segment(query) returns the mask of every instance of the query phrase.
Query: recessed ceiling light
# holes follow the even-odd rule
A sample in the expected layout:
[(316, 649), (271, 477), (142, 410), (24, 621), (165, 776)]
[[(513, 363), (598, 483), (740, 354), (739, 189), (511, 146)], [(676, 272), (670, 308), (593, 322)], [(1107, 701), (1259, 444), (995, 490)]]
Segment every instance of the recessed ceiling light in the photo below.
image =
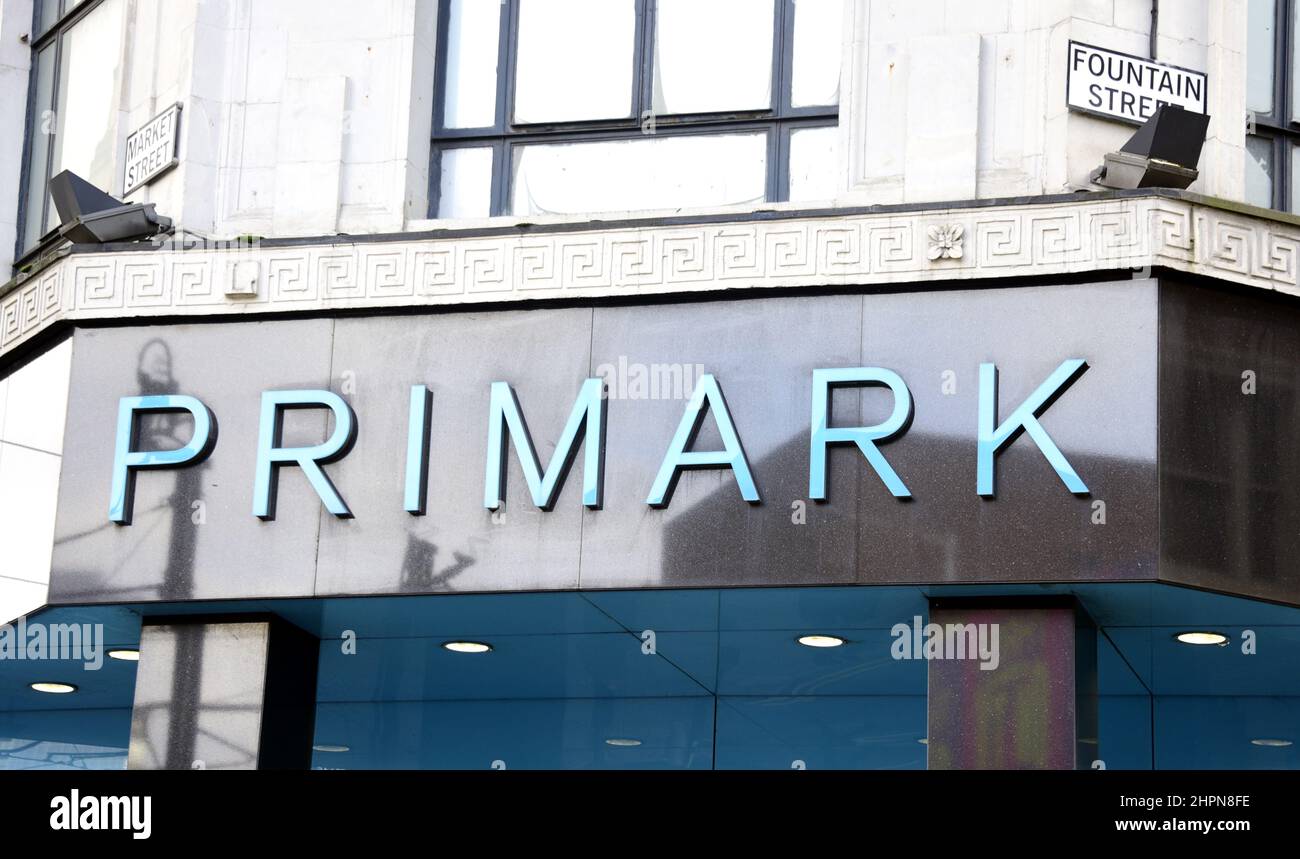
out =
[(818, 634), (801, 635), (796, 641), (803, 646), (818, 648), (824, 648), (839, 647), (846, 643), (845, 639), (834, 635)]
[(340, 753), (347, 752), (350, 750), (348, 746), (344, 745), (322, 744), (317, 744), (312, 747), (314, 751), (325, 753)]
[(1293, 746), (1293, 741), (1279, 738), (1259, 738), (1250, 740), (1252, 745), (1267, 747), (1283, 748)]
[(1228, 636), (1217, 632), (1203, 631), (1188, 631), (1179, 633), (1175, 636), (1176, 640), (1182, 643), (1192, 645), (1225, 645), (1228, 641)]
[(138, 661), (140, 657), (138, 649), (116, 649), (108, 651), (108, 656), (111, 658), (126, 661)]
[(608, 745), (618, 747), (634, 747), (642, 745), (642, 740), (631, 738), (608, 738), (604, 741)]
[(30, 688), (38, 692), (54, 694), (65, 694), (74, 692), (78, 689), (75, 685), (61, 682), (34, 682), (30, 684)]
[(482, 642), (466, 641), (449, 641), (441, 645), (447, 650), (458, 653), (469, 653), (473, 654), (490, 652), (492, 649), (491, 645)]

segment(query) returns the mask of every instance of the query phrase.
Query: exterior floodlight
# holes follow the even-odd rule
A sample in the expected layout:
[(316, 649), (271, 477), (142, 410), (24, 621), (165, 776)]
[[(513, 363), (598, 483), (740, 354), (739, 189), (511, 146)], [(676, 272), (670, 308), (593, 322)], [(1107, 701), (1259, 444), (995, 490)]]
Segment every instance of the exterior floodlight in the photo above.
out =
[(1093, 171), (1090, 177), (1093, 182), (1107, 187), (1121, 189), (1166, 187), (1182, 189), (1188, 187), (1198, 176), (1197, 166), (1210, 116), (1186, 110), (1176, 105), (1162, 105), (1118, 151), (1106, 154), (1102, 166)]
[(50, 180), (50, 191), (61, 221), (59, 235), (75, 243), (99, 244), (148, 238), (170, 229), (172, 223), (169, 218), (157, 215), (154, 203), (139, 203), (125, 204), (70, 171), (64, 170)]

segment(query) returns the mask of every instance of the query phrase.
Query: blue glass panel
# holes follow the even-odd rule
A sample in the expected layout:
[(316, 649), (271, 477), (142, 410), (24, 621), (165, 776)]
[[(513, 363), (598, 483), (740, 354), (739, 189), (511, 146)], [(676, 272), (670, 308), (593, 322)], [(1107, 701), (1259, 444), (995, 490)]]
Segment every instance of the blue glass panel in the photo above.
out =
[(69, 709), (53, 711), (30, 710), (0, 713), (0, 770), (90, 770), (121, 769), (125, 767), (130, 726), (131, 712), (128, 707), (113, 709)]
[[(1300, 745), (1295, 744), (1297, 728), (1300, 723), (1300, 697), (1240, 697), (1160, 696), (1155, 698), (1156, 769), (1300, 769)], [(1293, 743), (1289, 746), (1256, 745), (1253, 740), (1287, 740)]]
[[(313, 767), (356, 769), (644, 769), (709, 769), (712, 765), (713, 704), (712, 697), (676, 698), (440, 701), (322, 704), (318, 708)], [(608, 740), (638, 743), (634, 745), (611, 745)]]
[[(1134, 584), (658, 590), (266, 600), (56, 608), (32, 613), (27, 624), (103, 624), (103, 649), (138, 647), (142, 615), (276, 613), (321, 638), (316, 745), (314, 763), (318, 767), (486, 768), (501, 760), (507, 768), (925, 768), (927, 663), (891, 658), (891, 626), (929, 617), (927, 596), (1075, 594), (1098, 623), (1099, 729), (1083, 743), (1106, 768), (1300, 768), (1296, 745), (1300, 712), (1300, 609), (1164, 585)], [(137, 664), (106, 658), (93, 670), (82, 659), (0, 659), (0, 768), (121, 767), (125, 759)], [(1187, 630), (1219, 631), (1228, 637), (1224, 646), (1189, 646), (1173, 636)], [(485, 641), (494, 648), (487, 654), (458, 654), (441, 647), (449, 640)], [(75, 695), (41, 695), (28, 686), (43, 679), (74, 683)], [(840, 636), (841, 647), (808, 648), (795, 639), (809, 633)]]
[(723, 697), (718, 699), (717, 768), (722, 769), (925, 769), (926, 697), (921, 696)]
[(1106, 769), (1152, 769), (1151, 742), (1151, 698), (1147, 695), (1102, 695), (1099, 700), (1100, 734), (1095, 760), (1103, 761)]

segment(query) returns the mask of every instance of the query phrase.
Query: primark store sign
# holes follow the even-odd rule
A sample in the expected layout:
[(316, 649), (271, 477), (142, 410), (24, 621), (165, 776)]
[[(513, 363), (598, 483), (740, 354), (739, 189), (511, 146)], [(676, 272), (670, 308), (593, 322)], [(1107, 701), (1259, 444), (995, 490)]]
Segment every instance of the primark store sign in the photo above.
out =
[[(1154, 568), (1156, 545), (1156, 283), (1129, 280), (1044, 288), (768, 297), (724, 301), (85, 328), (76, 329), (51, 578), (51, 601), (69, 603), (378, 593), (769, 584), (1143, 577)], [(657, 368), (689, 384), (625, 385), (637, 368)]]

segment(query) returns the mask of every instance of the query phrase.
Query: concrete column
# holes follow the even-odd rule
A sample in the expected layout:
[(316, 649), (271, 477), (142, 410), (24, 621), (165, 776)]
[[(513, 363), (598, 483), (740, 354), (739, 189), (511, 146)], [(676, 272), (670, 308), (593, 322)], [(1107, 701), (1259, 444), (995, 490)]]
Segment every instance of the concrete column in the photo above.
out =
[(940, 658), (929, 660), (928, 723), (928, 765), (930, 769), (1086, 769), (1097, 755), (1097, 707), (1096, 632), (1092, 622), (1073, 599), (974, 599), (932, 599), (929, 622), (943, 627), (946, 641), (973, 634), (991, 646), (992, 658), (953, 658), (951, 645)]
[(318, 640), (280, 619), (260, 618), (232, 623), (175, 618), (145, 623), (142, 633), (128, 756), (128, 769), (305, 769), (310, 766), (314, 713)]
[(1212, 196), (1239, 201), (1245, 198), (1245, 143), (1247, 120), (1245, 113), (1246, 93), (1245, 73), (1247, 0), (1218, 0), (1207, 5), (1209, 40), (1206, 68), (1209, 77), (1208, 110), (1211, 117), (1200, 163), (1201, 178), (1191, 188)]

